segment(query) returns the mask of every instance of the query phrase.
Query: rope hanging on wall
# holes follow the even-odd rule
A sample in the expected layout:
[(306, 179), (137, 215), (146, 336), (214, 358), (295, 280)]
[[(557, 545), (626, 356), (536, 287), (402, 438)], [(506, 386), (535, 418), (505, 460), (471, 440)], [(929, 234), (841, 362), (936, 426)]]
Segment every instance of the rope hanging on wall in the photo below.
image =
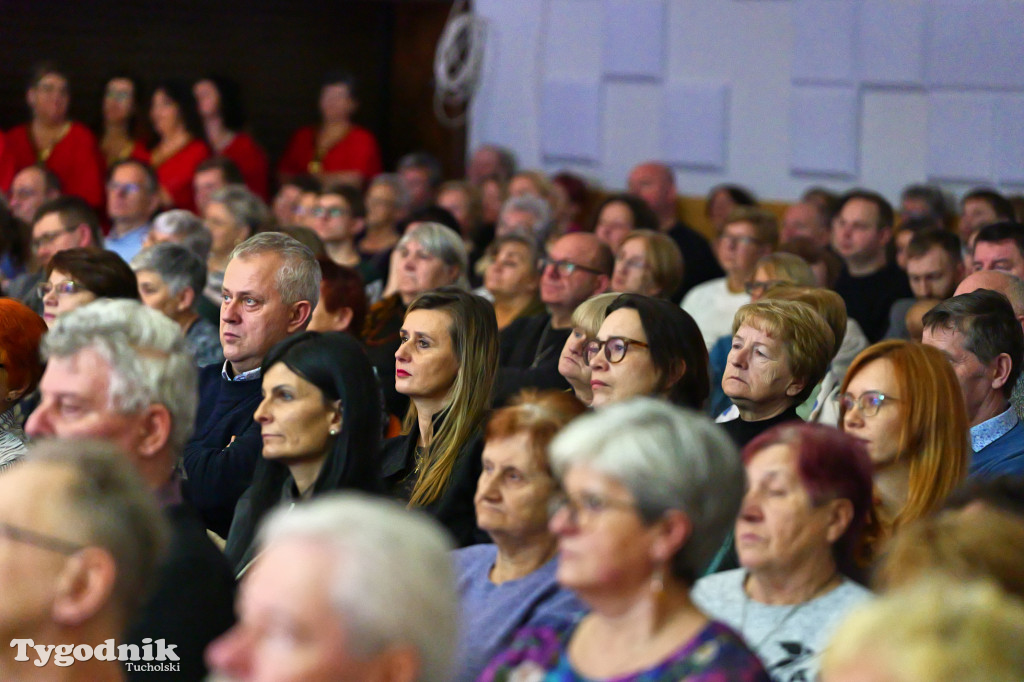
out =
[[(440, 122), (447, 127), (456, 128), (464, 125), (470, 101), (479, 84), (482, 65), (485, 31), (484, 20), (474, 16), (467, 0), (455, 0), (446, 24), (439, 39), (435, 56), (434, 70), (435, 82), (434, 105), (435, 114)], [(450, 110), (457, 110), (453, 115)]]

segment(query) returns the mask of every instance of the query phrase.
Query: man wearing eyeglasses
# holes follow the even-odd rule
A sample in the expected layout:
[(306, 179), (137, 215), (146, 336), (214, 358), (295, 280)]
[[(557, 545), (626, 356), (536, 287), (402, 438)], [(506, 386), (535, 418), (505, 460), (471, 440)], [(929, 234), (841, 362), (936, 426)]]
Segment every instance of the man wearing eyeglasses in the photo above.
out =
[(349, 185), (339, 185), (325, 190), (320, 193), (312, 210), (312, 227), (321, 239), (328, 257), (337, 264), (355, 268), (361, 264), (362, 257), (355, 244), (356, 237), (365, 230), (365, 204), (360, 190)]
[(541, 273), (540, 296), (547, 309), (547, 313), (514, 321), (501, 332), (500, 366), (495, 391), (495, 405), (501, 405), (524, 387), (569, 389), (568, 383), (558, 372), (559, 355), (572, 329), (571, 316), (576, 307), (590, 297), (607, 291), (614, 265), (614, 257), (610, 248), (593, 234), (578, 232), (565, 235), (555, 241), (538, 264)]
[(110, 170), (107, 185), (107, 208), (111, 221), (111, 228), (106, 241), (106, 248), (118, 254), (127, 263), (141, 250), (150, 227), (150, 221), (159, 206), (159, 184), (156, 174), (149, 165), (135, 159), (127, 159), (117, 162)]
[[(41, 651), (33, 646), (86, 645), (93, 648), (112, 638), (115, 644), (129, 643), (122, 633), (142, 602), (167, 540), (168, 530), (155, 500), (114, 447), (108, 444), (57, 441), (33, 445), (26, 459), (0, 476), (0, 614), (0, 676), (5, 680), (54, 680), (111, 681), (123, 679), (122, 663), (116, 660), (66, 660), (71, 652)], [(45, 655), (46, 666), (36, 665)]]

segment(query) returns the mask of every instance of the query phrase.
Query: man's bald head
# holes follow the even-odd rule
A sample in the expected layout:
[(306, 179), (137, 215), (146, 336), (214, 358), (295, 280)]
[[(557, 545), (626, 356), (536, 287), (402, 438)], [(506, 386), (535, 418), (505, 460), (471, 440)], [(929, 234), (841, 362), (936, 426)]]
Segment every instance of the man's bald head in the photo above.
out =
[(649, 161), (636, 166), (629, 174), (628, 183), (629, 193), (644, 200), (656, 214), (661, 222), (663, 228), (676, 220), (676, 203), (677, 197), (674, 176), (670, 168), (661, 162)]
[(1010, 302), (1017, 317), (1024, 316), (1024, 281), (1012, 275), (998, 271), (990, 270), (983, 270), (972, 273), (960, 283), (954, 293), (954, 297), (981, 289), (989, 289), (1003, 294)]

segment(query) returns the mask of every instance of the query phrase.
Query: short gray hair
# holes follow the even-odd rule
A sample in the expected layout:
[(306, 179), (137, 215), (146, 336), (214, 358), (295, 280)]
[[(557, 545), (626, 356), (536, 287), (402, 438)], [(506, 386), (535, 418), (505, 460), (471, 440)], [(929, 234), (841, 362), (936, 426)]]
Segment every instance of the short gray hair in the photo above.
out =
[(371, 190), (374, 186), (381, 185), (387, 185), (395, 194), (396, 208), (405, 209), (409, 207), (411, 200), (408, 190), (403, 180), (398, 174), (392, 173), (376, 175), (370, 184)]
[(689, 517), (694, 529), (685, 544), (672, 559), (671, 570), (673, 575), (691, 585), (702, 574), (721, 546), (736, 519), (744, 493), (745, 471), (737, 449), (722, 429), (701, 414), (673, 406), (665, 401), (643, 397), (610, 406), (598, 413), (581, 417), (568, 425), (553, 441), (549, 449), (553, 473), (560, 481), (572, 466), (586, 466), (616, 479), (630, 490), (645, 521), (654, 522), (669, 510), (681, 510)]
[(218, 203), (223, 205), (237, 223), (248, 227), (251, 236), (267, 228), (271, 223), (271, 212), (264, 202), (244, 185), (230, 184), (215, 192), (210, 199), (210, 203)]
[(535, 221), (531, 236), (542, 244), (546, 237), (551, 219), (551, 208), (547, 201), (531, 194), (509, 197), (502, 205), (499, 216), (499, 223), (502, 222), (506, 213), (513, 210), (528, 213), (535, 217)]
[(281, 258), (282, 264), (276, 274), (276, 285), (284, 303), (290, 305), (300, 301), (309, 301), (313, 309), (317, 305), (322, 274), (320, 266), (311, 249), (292, 237), (279, 232), (265, 232), (252, 236), (234, 248), (230, 255), (229, 261), (238, 258), (246, 259), (264, 254), (276, 254)]
[(454, 285), (466, 290), (469, 290), (468, 271), (468, 257), (465, 244), (462, 237), (455, 231), (439, 223), (433, 222), (421, 222), (405, 233), (398, 243), (396, 247), (400, 249), (410, 242), (415, 241), (426, 251), (441, 260), (450, 267), (458, 267), (459, 275)]
[(130, 263), (132, 270), (137, 273), (144, 271), (152, 271), (160, 277), (173, 295), (179, 294), (187, 287), (192, 289), (196, 297), (201, 296), (207, 280), (207, 265), (197, 255), (182, 244), (170, 243), (161, 243), (145, 249), (137, 254)]
[(423, 682), (445, 682), (451, 678), (458, 614), (449, 539), (436, 522), (419, 512), (411, 512), (394, 502), (356, 493), (331, 493), (289, 510), (277, 510), (265, 522), (258, 536), (262, 548), (286, 540), (313, 540), (333, 554), (335, 575), (329, 590), (331, 602), (345, 628), (354, 653), (364, 659), (395, 645), (414, 645), (423, 667), (417, 679)]
[(172, 426), (168, 444), (175, 455), (179, 455), (193, 430), (197, 404), (197, 371), (192, 356), (187, 349), (179, 326), (160, 312), (148, 308), (139, 302), (125, 299), (102, 299), (83, 306), (58, 318), (42, 340), (41, 352), (44, 359), (69, 357), (87, 349), (94, 350), (109, 363), (111, 369), (108, 401), (111, 408), (125, 414), (135, 414), (154, 404), (164, 405), (172, 416)]
[(158, 214), (154, 219), (151, 230), (173, 237), (175, 241), (179, 243), (194, 253), (204, 262), (208, 259), (212, 243), (212, 235), (201, 219), (189, 211), (182, 209), (175, 209)]
[(60, 521), (75, 532), (75, 541), (105, 549), (113, 558), (116, 568), (112, 600), (121, 615), (130, 621), (155, 581), (163, 554), (169, 542), (170, 530), (154, 496), (129, 461), (109, 442), (50, 439), (32, 444), (22, 466), (30, 466), (37, 463), (69, 469), (74, 477), (64, 495), (68, 516)]

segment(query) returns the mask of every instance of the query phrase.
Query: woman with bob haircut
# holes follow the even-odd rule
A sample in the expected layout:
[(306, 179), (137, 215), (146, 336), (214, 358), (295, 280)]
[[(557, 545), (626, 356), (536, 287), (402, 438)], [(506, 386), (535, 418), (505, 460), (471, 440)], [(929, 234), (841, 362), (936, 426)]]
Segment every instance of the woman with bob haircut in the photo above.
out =
[(595, 212), (591, 231), (614, 251), (619, 249), (627, 235), (635, 229), (643, 229), (650, 230), (657, 229), (659, 222), (656, 216), (644, 200), (626, 193), (618, 193), (610, 196), (600, 203)]
[(819, 655), (832, 632), (850, 609), (869, 598), (870, 593), (850, 579), (861, 579), (869, 561), (868, 540), (874, 529), (871, 463), (864, 446), (854, 438), (824, 425), (795, 423), (777, 426), (754, 439), (742, 450), (749, 483), (735, 525), (735, 547), (741, 567), (702, 578), (694, 588), (694, 601), (708, 614), (734, 628), (756, 652), (776, 680), (816, 679)]
[(549, 449), (553, 470), (564, 494), (554, 505), (549, 527), (558, 539), (557, 580), (592, 610), (571, 626), (540, 626), (521, 630), (507, 649), (490, 663), (479, 680), (555, 679), (560, 680), (607, 679), (658, 682), (701, 680), (765, 681), (769, 679), (757, 657), (731, 629), (710, 619), (692, 602), (689, 590), (720, 546), (736, 516), (745, 485), (741, 460), (726, 436), (705, 417), (655, 399), (638, 398), (574, 420), (557, 435)]
[(48, 327), (40, 316), (24, 304), (11, 298), (0, 298), (0, 365), (3, 369), (0, 381), (0, 472), (21, 458), (26, 451), (28, 440), (16, 409), (22, 399), (34, 392), (44, 371), (39, 352), (41, 339)]
[(304, 332), (288, 338), (274, 346), (264, 358), (261, 367), (263, 398), (253, 416), (262, 429), (263, 449), (250, 486), (237, 503), (224, 551), (239, 575), (251, 563), (255, 533), (262, 518), (275, 507), (307, 501), (329, 491), (347, 489), (377, 492), (375, 462), (382, 428), (377, 383), (370, 363), (359, 342), (349, 335), (341, 332)]
[(474, 500), (478, 527), (489, 535), (494, 544), (482, 544), (457, 550), (453, 555), (463, 618), (457, 682), (474, 682), (487, 663), (508, 644), (515, 632), (523, 627), (541, 623), (572, 622), (584, 609), (571, 593), (555, 581), (557, 540), (548, 527), (548, 507), (558, 488), (551, 473), (547, 452), (549, 443), (562, 428), (585, 411), (585, 406), (568, 392), (525, 389), (507, 407), (497, 410), (487, 422), (482, 460), (483, 465)]
[(401, 435), (384, 441), (379, 462), (383, 488), (393, 496), (407, 501), (410, 508), (419, 508), (432, 515), (450, 531), (459, 547), (482, 541), (475, 522), (473, 499), (481, 467), (482, 427), (489, 406), (498, 362), (498, 331), (493, 309), (485, 299), (448, 285), (419, 295), (410, 303), (399, 333), (400, 344), (396, 352), (393, 374), (396, 390), (411, 400)]
[(593, 393), (590, 386), (591, 374), (590, 367), (586, 360), (585, 350), (588, 343), (596, 338), (598, 332), (607, 315), (607, 308), (620, 295), (616, 293), (605, 293), (593, 296), (577, 306), (572, 315), (572, 329), (563, 347), (558, 366), (559, 373), (568, 382), (576, 396), (585, 405), (590, 406), (593, 398)]
[(613, 301), (595, 339), (588, 342), (585, 348), (585, 356), (591, 372), (592, 406), (599, 408), (640, 395), (664, 398), (673, 404), (698, 410), (702, 408), (710, 390), (707, 352), (696, 324), (687, 313), (669, 301), (636, 294), (622, 294)]
[(202, 124), (191, 88), (184, 81), (168, 80), (157, 84), (154, 89), (151, 102), (150, 117), (157, 140), (151, 151), (151, 162), (162, 188), (162, 202), (166, 208), (180, 208), (196, 212), (193, 185), (193, 176), (198, 165), (211, 155), (204, 140)]
[(929, 346), (898, 340), (888, 340), (872, 345), (859, 354), (850, 367), (840, 388), (839, 405), (842, 430), (864, 441), (874, 466), (874, 478), (879, 501), (879, 514), (886, 531), (893, 531), (940, 508), (946, 496), (966, 477), (970, 455), (966, 410), (961, 389), (951, 364), (942, 352)]
[(58, 317), (79, 307), (100, 298), (123, 298), (140, 301), (136, 277), (129, 265), (114, 252), (90, 247), (82, 247), (60, 251), (53, 256), (45, 268), (45, 281), (36, 286), (44, 307), (43, 319), (51, 325)]
[(722, 390), (738, 409), (738, 418), (720, 422), (739, 447), (744, 446), (759, 434), (780, 423), (800, 419), (795, 408), (806, 400), (825, 374), (835, 351), (835, 336), (828, 324), (811, 306), (798, 301), (765, 300), (742, 306), (736, 314), (733, 324), (733, 338), (722, 380)]
[(684, 260), (678, 245), (672, 238), (663, 233), (648, 229), (639, 229), (631, 232), (624, 238), (617, 252), (611, 286), (611, 290), (623, 293), (634, 293), (670, 299), (674, 298), (682, 283), (684, 275)]

